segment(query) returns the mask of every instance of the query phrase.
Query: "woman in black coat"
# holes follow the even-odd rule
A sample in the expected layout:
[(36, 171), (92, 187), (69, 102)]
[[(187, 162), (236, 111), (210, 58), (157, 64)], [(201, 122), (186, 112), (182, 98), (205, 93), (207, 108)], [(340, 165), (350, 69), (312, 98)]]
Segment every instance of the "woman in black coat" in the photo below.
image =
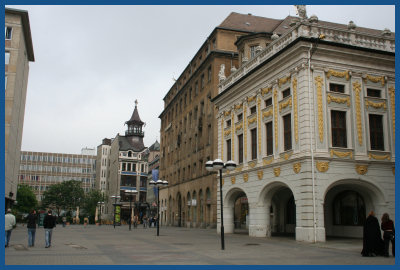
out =
[(378, 219), (375, 216), (375, 212), (371, 211), (365, 222), (363, 230), (363, 249), (361, 253), (364, 256), (369, 256), (383, 255), (384, 245), (381, 235), (381, 233)]

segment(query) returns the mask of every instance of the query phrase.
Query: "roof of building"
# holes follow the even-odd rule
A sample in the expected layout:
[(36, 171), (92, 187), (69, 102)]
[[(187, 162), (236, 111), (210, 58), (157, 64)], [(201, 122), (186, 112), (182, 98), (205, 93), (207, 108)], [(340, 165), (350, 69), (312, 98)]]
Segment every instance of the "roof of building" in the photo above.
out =
[(152, 144), (149, 148), (150, 151), (160, 151), (160, 144), (157, 139), (156, 142)]
[(131, 117), (129, 121), (125, 122), (128, 124), (136, 124), (143, 125), (144, 123), (145, 122), (141, 121), (138, 111), (137, 106), (138, 102), (136, 100), (135, 103), (135, 108)]
[(135, 152), (139, 152), (143, 151), (146, 147), (144, 146), (143, 139), (135, 136), (119, 136), (119, 149), (120, 151), (124, 151), (131, 150)]
[(258, 16), (254, 16), (250, 14), (240, 14), (233, 11), (218, 27), (222, 28), (226, 28), (236, 30), (252, 32), (271, 32), (275, 30), (280, 24), (282, 20), (275, 19), (262, 17)]
[(9, 8), (5, 8), (5, 13), (14, 14), (21, 16), (23, 32), (25, 41), (25, 44), (29, 61), (34, 62), (35, 60), (33, 48), (32, 38), (30, 26), (28, 11), (24, 10), (15, 9)]

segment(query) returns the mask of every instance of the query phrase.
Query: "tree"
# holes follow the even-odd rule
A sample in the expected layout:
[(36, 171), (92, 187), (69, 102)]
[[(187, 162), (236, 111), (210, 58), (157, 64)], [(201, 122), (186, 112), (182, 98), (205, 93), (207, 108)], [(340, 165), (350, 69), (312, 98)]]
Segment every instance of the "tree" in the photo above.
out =
[(27, 185), (18, 185), (17, 196), (16, 198), (18, 203), (17, 204), (17, 210), (22, 213), (29, 213), (30, 210), (36, 208), (38, 204), (38, 202), (34, 193), (32, 189)]
[(95, 215), (96, 207), (99, 201), (104, 201), (104, 197), (102, 193), (98, 190), (92, 190), (86, 194), (84, 199), (83, 208), (86, 214), (92, 217), (96, 216)]
[(68, 180), (70, 181), (65, 181), (58, 184), (53, 185), (46, 191), (45, 191), (43, 195), (42, 206), (52, 208), (52, 207), (56, 208), (58, 214), (60, 217), (61, 210), (67, 211), (75, 208), (80, 205), (80, 202), (83, 201), (84, 195), (84, 191), (81, 187), (81, 182), (74, 180)]

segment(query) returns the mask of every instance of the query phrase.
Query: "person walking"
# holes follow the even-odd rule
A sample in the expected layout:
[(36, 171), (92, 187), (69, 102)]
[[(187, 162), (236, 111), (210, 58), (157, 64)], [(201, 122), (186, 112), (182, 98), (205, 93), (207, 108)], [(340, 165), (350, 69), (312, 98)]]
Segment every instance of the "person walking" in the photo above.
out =
[(64, 217), (63, 215), (62, 220), (63, 227), (67, 226), (66, 225), (67, 220), (65, 216)]
[(48, 214), (46, 215), (44, 219), (43, 224), (45, 231), (45, 248), (47, 248), (51, 247), (52, 232), (54, 227), (56, 226), (56, 219), (52, 214), (52, 210), (48, 210)]
[(28, 247), (33, 247), (35, 242), (35, 235), (36, 231), (37, 217), (36, 212), (33, 208), (30, 213), (27, 217), (28, 238)]
[(143, 218), (143, 228), (146, 228), (147, 226), (148, 219), (146, 215), (144, 215)]
[(5, 215), (5, 247), (7, 248), (9, 245), (11, 234), (12, 230), (16, 227), (16, 221), (15, 216), (11, 213), (11, 209), (9, 208), (8, 207), (7, 212)]
[(137, 228), (138, 218), (138, 217), (139, 216), (135, 215), (133, 220), (134, 228)]
[(381, 224), (381, 228), (383, 231), (384, 250), (384, 254), (383, 254), (385, 257), (389, 257), (389, 242), (393, 243), (392, 244), (392, 254), (394, 258), (395, 256), (395, 232), (394, 225), (393, 221), (389, 217), (388, 213), (384, 213), (381, 219), (382, 223)]
[(363, 257), (371, 257), (379, 255), (383, 255), (384, 244), (382, 238), (381, 239), (381, 234), (379, 226), (379, 222), (375, 215), (374, 211), (371, 211), (368, 216), (364, 224), (363, 233), (363, 249), (361, 253)]

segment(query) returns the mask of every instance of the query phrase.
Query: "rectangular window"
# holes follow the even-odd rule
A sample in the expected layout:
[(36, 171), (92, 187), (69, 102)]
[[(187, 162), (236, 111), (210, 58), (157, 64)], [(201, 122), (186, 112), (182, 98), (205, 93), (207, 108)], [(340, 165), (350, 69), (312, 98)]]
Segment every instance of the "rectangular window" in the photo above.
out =
[(291, 95), (291, 92), (289, 87), (288, 89), (287, 89), (283, 91), (282, 92), (282, 99), (283, 99)]
[(203, 73), (201, 76), (200, 86), (202, 90), (203, 89), (205, 84), (205, 78)]
[(367, 96), (371, 97), (375, 97), (380, 98), (381, 96), (381, 90), (377, 89), (373, 89), (369, 88), (367, 90)]
[(7, 40), (11, 40), (12, 38), (12, 27), (6, 26), (5, 27), (5, 39)]
[(243, 119), (243, 114), (241, 113), (237, 115), (237, 121), (242, 121)]
[(251, 156), (253, 160), (256, 159), (257, 159), (257, 129), (255, 128), (250, 131), (251, 133)]
[(231, 160), (231, 139), (229, 139), (226, 141), (227, 153), (227, 160)]
[(226, 127), (231, 127), (231, 120), (227, 120), (226, 123)]
[(379, 115), (369, 114), (369, 124), (370, 140), (371, 150), (384, 150), (383, 126), (382, 115)]
[(196, 80), (195, 85), (195, 96), (199, 95), (198, 94), (199, 89), (198, 88), (198, 83)]
[(284, 116), (283, 117), (284, 135), (284, 151), (290, 150), (292, 149), (292, 145), (291, 122), (291, 114), (289, 114)]
[(332, 92), (345, 93), (345, 86), (340, 84), (338, 84), (330, 83), (329, 86), (329, 90)]
[(252, 114), (256, 113), (256, 106), (254, 106), (250, 108), (250, 114)]
[(333, 111), (332, 109), (331, 114), (331, 119), (332, 139), (332, 147), (340, 147), (347, 148), (347, 142), (346, 121), (346, 112), (340, 111)]
[(265, 107), (271, 106), (272, 104), (272, 98), (268, 98), (270, 99), (265, 100)]
[(268, 122), (266, 125), (266, 147), (267, 147), (266, 151), (267, 155), (272, 155), (273, 153), (273, 137), (272, 122)]
[(257, 46), (251, 46), (250, 49), (250, 56), (251, 58), (255, 57), (256, 53), (256, 50)]
[(208, 68), (208, 82), (211, 82), (212, 74), (211, 70), (211, 66), (209, 67)]
[(243, 163), (243, 134), (239, 134), (241, 135), (238, 135), (238, 150), (239, 164)]
[(10, 52), (5, 52), (5, 64), (8, 65), (9, 64), (10, 56)]

